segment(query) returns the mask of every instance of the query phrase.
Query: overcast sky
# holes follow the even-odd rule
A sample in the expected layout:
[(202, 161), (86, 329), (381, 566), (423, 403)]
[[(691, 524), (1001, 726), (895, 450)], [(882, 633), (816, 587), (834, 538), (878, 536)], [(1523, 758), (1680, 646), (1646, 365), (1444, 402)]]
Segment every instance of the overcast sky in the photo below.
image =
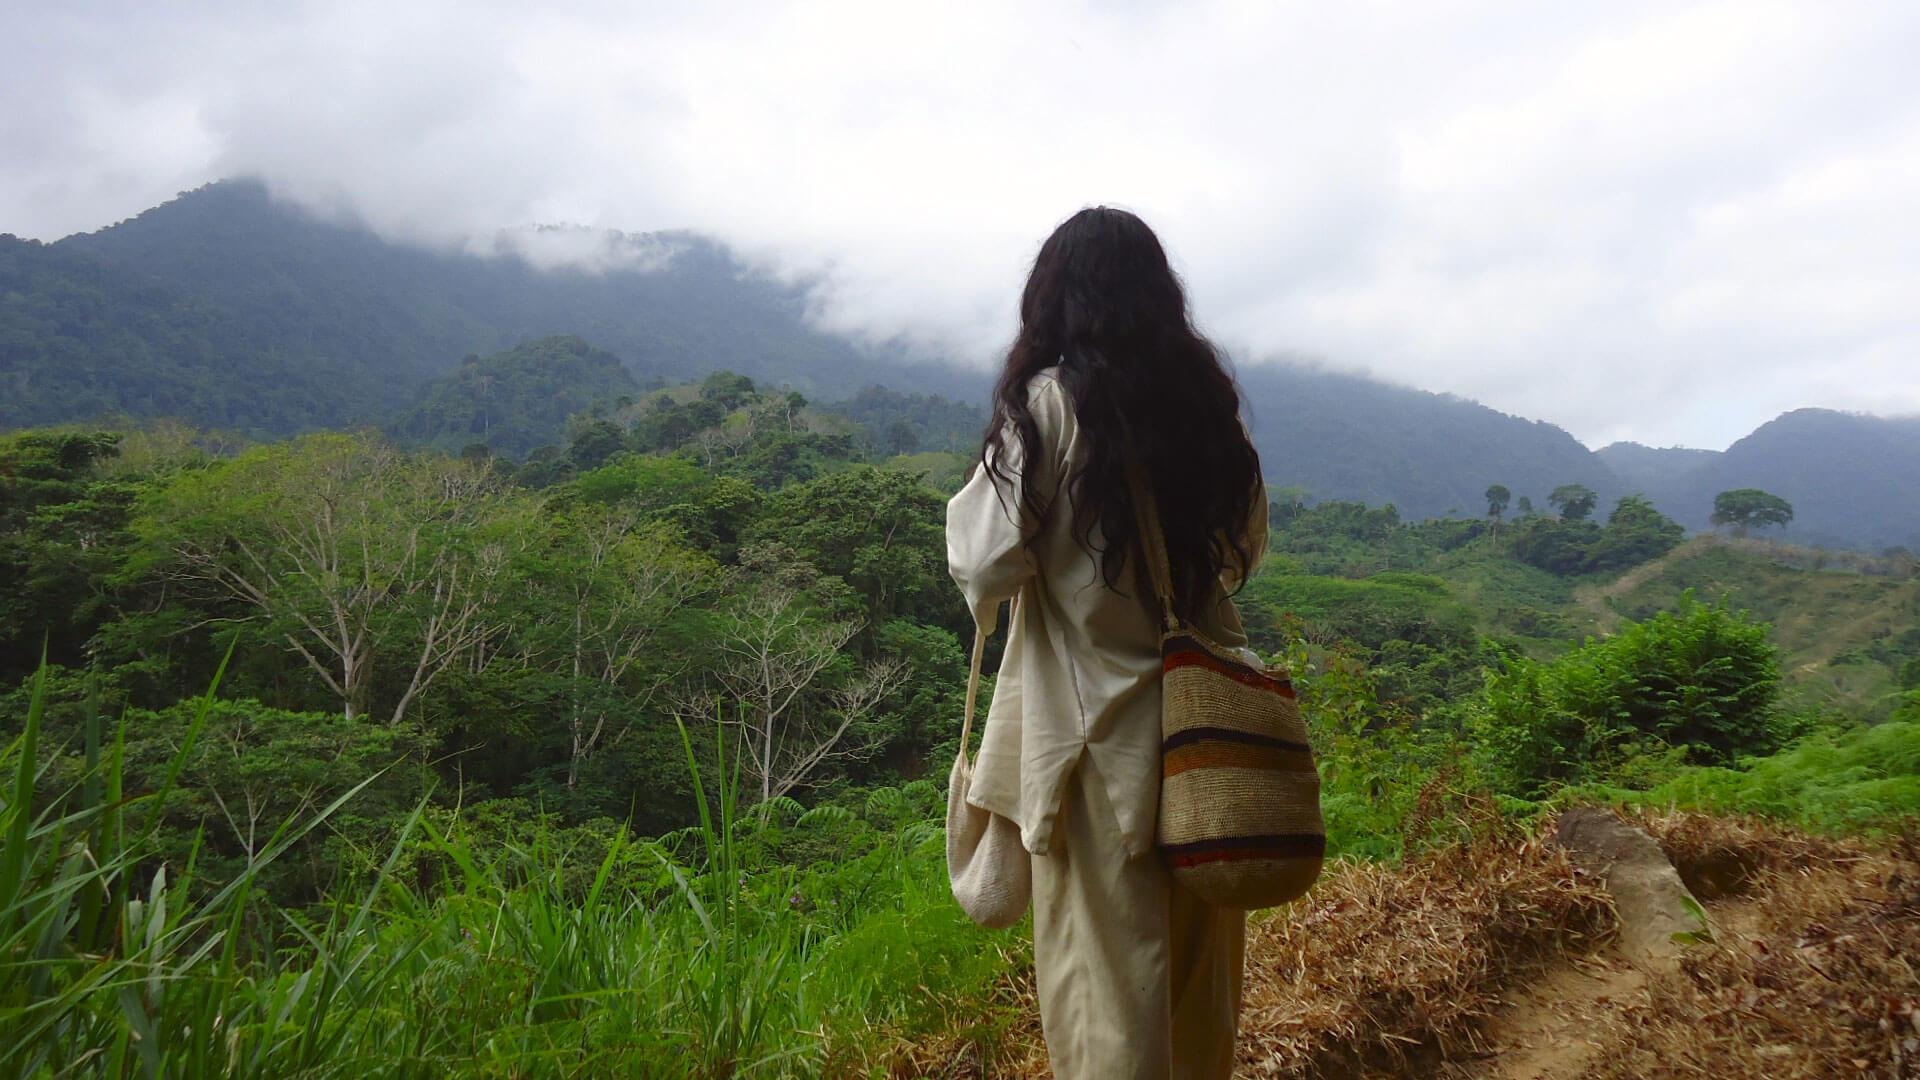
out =
[(1503, 410), (1559, 423), (1593, 446), (1617, 439), (1721, 447), (1781, 411), (1805, 404), (1892, 414), (1920, 411), (1920, 3), (1500, 3), (1436, 0), (1401, 3), (632, 3), (103, 3), (0, 0), (0, 230), (47, 239), (106, 225), (216, 177), (258, 174), (282, 195), (412, 241), (443, 244), (529, 222), (710, 230), (780, 272), (824, 274), (819, 317), (833, 328), (989, 365), (1008, 339), (1021, 275), (1045, 231), (1082, 204), (1132, 207), (1158, 229), (1187, 278), (1200, 322), (1245, 362), (1288, 356), (1472, 397)]

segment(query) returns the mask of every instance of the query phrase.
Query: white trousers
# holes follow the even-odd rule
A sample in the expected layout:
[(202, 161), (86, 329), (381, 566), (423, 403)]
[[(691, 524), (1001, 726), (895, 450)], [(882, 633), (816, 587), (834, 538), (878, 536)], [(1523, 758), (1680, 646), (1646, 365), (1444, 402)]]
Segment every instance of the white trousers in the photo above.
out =
[(1036, 983), (1044, 1034), (1056, 1080), (1226, 1080), (1232, 1073), (1246, 931), (1244, 912), (1209, 907), (1175, 886), (1157, 853), (1128, 859), (1103, 784), (1092, 778), (1092, 760), (1084, 758), (1070, 784), (1051, 854), (1032, 857)]

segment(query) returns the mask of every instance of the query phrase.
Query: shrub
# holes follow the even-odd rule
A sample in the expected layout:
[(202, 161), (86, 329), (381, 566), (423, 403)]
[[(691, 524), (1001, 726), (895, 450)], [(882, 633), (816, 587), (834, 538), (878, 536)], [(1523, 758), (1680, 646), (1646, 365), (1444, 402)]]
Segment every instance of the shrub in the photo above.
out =
[(1613, 637), (1587, 643), (1551, 664), (1516, 658), (1503, 671), (1491, 673), (1471, 715), (1478, 750), (1491, 776), (1510, 792), (1531, 795), (1555, 783), (1574, 783), (1607, 777), (1610, 769), (1663, 747), (1683, 748), (1686, 759), (1693, 764), (1731, 764), (1738, 756), (1770, 753), (1792, 734), (1776, 709), (1781, 682), (1776, 649), (1768, 639), (1768, 628), (1723, 605), (1701, 605), (1688, 594), (1678, 609), (1629, 626)]
[(1628, 496), (1620, 499), (1604, 527), (1592, 521), (1539, 518), (1527, 519), (1514, 529), (1512, 543), (1516, 558), (1552, 573), (1567, 575), (1622, 570), (1655, 559), (1673, 549), (1684, 538), (1685, 528), (1658, 511), (1642, 496)]

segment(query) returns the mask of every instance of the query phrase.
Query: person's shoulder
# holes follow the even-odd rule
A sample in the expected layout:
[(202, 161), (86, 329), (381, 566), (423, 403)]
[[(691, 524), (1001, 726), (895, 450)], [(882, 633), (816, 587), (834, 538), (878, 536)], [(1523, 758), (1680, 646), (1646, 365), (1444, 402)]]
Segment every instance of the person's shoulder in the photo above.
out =
[(1062, 378), (1062, 367), (1057, 364), (1040, 370), (1031, 376), (1026, 385), (1026, 393), (1029, 409), (1037, 412), (1042, 406), (1057, 408), (1066, 405), (1068, 396)]

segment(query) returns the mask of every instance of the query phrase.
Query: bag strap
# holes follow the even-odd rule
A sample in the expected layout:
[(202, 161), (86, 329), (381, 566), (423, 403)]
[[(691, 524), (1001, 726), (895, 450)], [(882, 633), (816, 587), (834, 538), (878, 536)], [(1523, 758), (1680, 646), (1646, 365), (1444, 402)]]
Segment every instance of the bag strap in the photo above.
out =
[(1161, 604), (1165, 632), (1178, 631), (1181, 626), (1173, 600), (1172, 572), (1157, 504), (1151, 487), (1137, 461), (1129, 464), (1129, 478), (1138, 529), (1150, 579)]
[(971, 730), (976, 708), (978, 690), (982, 675), (984, 649), (988, 634), (976, 626), (968, 685), (966, 693), (963, 725), (958, 752), (964, 757), (969, 751)]

